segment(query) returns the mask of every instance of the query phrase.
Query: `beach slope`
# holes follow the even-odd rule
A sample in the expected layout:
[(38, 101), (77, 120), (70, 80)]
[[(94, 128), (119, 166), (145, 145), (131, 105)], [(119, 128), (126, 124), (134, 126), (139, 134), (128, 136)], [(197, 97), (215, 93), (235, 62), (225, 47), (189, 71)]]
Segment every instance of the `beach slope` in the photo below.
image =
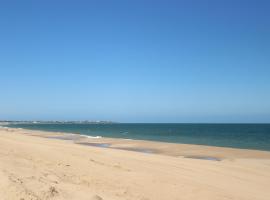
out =
[[(11, 129), (0, 129), (0, 196), (2, 200), (41, 200), (45, 199), (68, 200), (162, 200), (192, 200), (196, 199), (205, 200), (270, 200), (270, 153), (261, 151), (231, 149), (214, 147), (207, 147), (193, 148), (197, 145), (179, 145), (179, 152), (193, 152), (191, 157), (186, 156), (168, 155), (160, 153), (145, 153), (113, 148), (103, 148), (76, 144), (68, 140), (59, 140), (27, 135), (26, 131)], [(213, 160), (195, 159), (194, 155), (201, 155), (204, 151), (205, 157), (212, 155), (214, 151), (219, 151), (220, 160)], [(172, 147), (176, 152), (178, 147), (174, 145)], [(149, 144), (152, 149), (155, 145), (153, 143)], [(165, 145), (170, 147), (170, 143)]]

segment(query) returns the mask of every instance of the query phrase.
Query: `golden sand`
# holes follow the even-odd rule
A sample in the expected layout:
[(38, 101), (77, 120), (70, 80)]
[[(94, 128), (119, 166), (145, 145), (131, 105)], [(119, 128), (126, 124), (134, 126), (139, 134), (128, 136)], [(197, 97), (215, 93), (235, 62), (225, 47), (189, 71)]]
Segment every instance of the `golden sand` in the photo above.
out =
[(156, 142), (103, 138), (98, 139), (76, 138), (75, 141), (60, 133), (52, 133), (36, 131), (0, 128), (0, 200), (41, 200), (45, 199), (66, 200), (72, 199), (77, 200), (179, 200), (226, 200), (230, 199), (239, 200), (270, 200), (270, 152), (194, 145), (175, 144)]

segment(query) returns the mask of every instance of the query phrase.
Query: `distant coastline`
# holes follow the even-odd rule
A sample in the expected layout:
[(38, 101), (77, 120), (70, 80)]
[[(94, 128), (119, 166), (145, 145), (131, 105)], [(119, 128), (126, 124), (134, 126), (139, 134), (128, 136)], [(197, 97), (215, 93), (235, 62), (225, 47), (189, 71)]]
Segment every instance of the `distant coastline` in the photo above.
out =
[(118, 122), (110, 121), (96, 120), (0, 120), (0, 124), (111, 124), (120, 123)]

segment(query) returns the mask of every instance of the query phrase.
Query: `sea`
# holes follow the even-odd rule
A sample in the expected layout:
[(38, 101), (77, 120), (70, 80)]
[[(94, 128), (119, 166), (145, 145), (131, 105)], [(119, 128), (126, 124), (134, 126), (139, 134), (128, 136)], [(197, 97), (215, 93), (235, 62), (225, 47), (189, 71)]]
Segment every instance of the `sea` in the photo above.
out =
[(180, 123), (110, 123), (106, 124), (76, 123), (17, 123), (7, 125), (8, 127), (47, 131), (62, 132), (85, 135), (95, 137), (102, 137), (119, 138), (130, 139), (145, 140), (166, 142), (175, 143), (194, 144), (236, 148), (247, 149), (253, 149), (270, 151), (270, 124), (202, 124)]

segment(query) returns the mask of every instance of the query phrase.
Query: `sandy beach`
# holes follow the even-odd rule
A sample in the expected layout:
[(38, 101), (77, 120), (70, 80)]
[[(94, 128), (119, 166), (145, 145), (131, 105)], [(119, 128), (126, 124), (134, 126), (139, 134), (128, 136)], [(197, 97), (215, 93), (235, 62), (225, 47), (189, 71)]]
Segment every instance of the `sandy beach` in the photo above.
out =
[(53, 133), (20, 129), (0, 128), (0, 194), (1, 200), (41, 200), (45, 199), (118, 200), (191, 200), (197, 199), (204, 200), (270, 200), (270, 152), (264, 151), (237, 149), (205, 146), (129, 140), (105, 138), (73, 138), (77, 136), (58, 133)]

